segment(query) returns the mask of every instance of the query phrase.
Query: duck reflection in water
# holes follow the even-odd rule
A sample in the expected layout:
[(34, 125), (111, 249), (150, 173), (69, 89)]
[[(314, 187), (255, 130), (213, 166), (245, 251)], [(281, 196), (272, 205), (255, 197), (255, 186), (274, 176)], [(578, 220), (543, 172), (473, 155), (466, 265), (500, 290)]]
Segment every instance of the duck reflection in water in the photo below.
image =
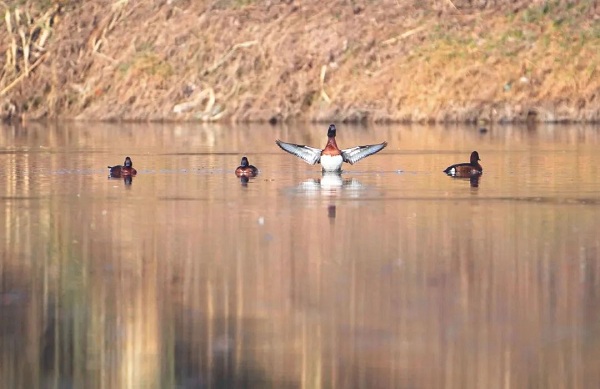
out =
[(133, 181), (133, 176), (131, 175), (118, 176), (112, 175), (110, 175), (108, 176), (109, 180), (115, 180), (122, 179), (124, 183), (125, 186), (131, 186)]
[(330, 204), (328, 207), (328, 217), (333, 220), (334, 219), (336, 218), (336, 205), (334, 204)]
[(470, 187), (473, 188), (478, 188), (482, 175), (478, 174), (467, 177), (462, 177), (456, 176), (452, 177), (453, 180), (464, 181), (469, 181), (470, 183)]
[(312, 179), (304, 181), (296, 188), (298, 192), (307, 195), (313, 195), (317, 194), (327, 196), (334, 196), (341, 195), (342, 192), (357, 191), (364, 189), (363, 185), (357, 180), (353, 178), (343, 178), (340, 172), (323, 172), (322, 177), (318, 179)]
[(294, 188), (289, 188), (292, 195), (317, 199), (320, 202), (327, 202), (327, 217), (332, 227), (335, 223), (337, 214), (337, 202), (339, 198), (355, 198), (364, 194), (367, 187), (363, 186), (359, 181), (353, 178), (343, 178), (341, 172), (323, 172), (321, 177), (304, 181)]
[(242, 186), (247, 187), (248, 183), (249, 183), (250, 177), (243, 175), (238, 178), (240, 178), (240, 182)]

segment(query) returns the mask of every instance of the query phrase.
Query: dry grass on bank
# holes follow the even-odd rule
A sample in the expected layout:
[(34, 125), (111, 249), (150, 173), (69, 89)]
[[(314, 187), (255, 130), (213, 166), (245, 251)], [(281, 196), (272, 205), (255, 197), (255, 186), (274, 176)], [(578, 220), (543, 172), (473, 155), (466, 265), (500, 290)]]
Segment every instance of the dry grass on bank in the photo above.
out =
[(566, 120), (599, 121), (600, 106), (596, 96), (600, 86), (597, 68), (600, 58), (600, 10), (594, 1), (565, 2), (555, 1), (378, 1), (253, 1), (231, 0), (203, 1), (96, 0), (83, 2), (30, 2), (4, 9), (15, 20), (16, 11), (29, 14), (31, 22), (1, 38), (4, 69), (0, 79), (0, 99), (4, 118), (35, 118), (60, 117), (108, 120), (182, 120), (279, 121), (283, 120), (410, 121), (562, 121)]

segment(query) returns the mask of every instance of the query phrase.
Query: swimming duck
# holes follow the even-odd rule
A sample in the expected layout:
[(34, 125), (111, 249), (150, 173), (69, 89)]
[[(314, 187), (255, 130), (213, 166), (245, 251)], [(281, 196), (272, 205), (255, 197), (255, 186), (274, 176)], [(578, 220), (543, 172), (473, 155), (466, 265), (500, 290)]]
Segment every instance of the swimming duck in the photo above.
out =
[(461, 163), (452, 165), (446, 168), (443, 172), (448, 175), (456, 177), (469, 177), (474, 175), (478, 175), (482, 174), (483, 170), (482, 166), (479, 163), (480, 159), (477, 151), (473, 151), (471, 154), (469, 163)]
[(343, 162), (353, 164), (364, 158), (380, 151), (387, 146), (387, 142), (371, 145), (358, 146), (346, 149), (339, 149), (336, 143), (336, 126), (332, 123), (328, 129), (328, 140), (324, 149), (313, 148), (308, 146), (289, 143), (284, 142), (280, 140), (276, 140), (276, 144), (285, 151), (294, 155), (302, 159), (306, 162), (312, 165), (320, 162), (323, 172), (340, 172)]
[(245, 176), (249, 177), (253, 177), (257, 175), (258, 173), (258, 169), (254, 166), (249, 164), (249, 162), (246, 156), (244, 156), (241, 160), (240, 166), (236, 168), (235, 173), (237, 177)]
[(109, 166), (108, 167), (110, 170), (110, 175), (113, 177), (129, 176), (133, 176), (137, 174), (137, 170), (133, 168), (131, 159), (128, 155), (125, 160), (123, 165)]

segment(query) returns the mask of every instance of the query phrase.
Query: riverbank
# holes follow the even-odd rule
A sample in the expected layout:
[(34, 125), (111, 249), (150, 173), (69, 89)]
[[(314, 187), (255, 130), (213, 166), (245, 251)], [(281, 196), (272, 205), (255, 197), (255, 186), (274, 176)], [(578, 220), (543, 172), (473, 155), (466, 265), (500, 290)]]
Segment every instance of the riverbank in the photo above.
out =
[(382, 1), (376, 6), (367, 1), (281, 1), (222, 0), (193, 2), (184, 0), (152, 1), (112, 1), (97, 0), (82, 2), (34, 2), (9, 9), (1, 44), (4, 67), (0, 81), (1, 114), (4, 120), (41, 120), (50, 118), (121, 121), (214, 121), (233, 122), (254, 121), (441, 122), (600, 122), (600, 49), (600, 10), (593, 1), (567, 2), (515, 1), (480, 2), (458, 1), (427, 1), (418, 6), (408, 1)]

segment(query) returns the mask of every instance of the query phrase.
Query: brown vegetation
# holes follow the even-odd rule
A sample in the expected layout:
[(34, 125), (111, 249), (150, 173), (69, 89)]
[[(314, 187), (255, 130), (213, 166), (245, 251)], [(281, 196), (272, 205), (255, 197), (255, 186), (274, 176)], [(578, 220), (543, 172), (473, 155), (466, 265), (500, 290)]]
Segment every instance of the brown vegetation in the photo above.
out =
[(0, 37), (0, 105), (2, 117), (8, 120), (21, 119), (68, 118), (92, 120), (129, 120), (270, 121), (301, 120), (469, 122), (484, 121), (599, 121), (600, 117), (598, 66), (600, 62), (600, 10), (595, 1), (448, 0), (414, 1), (405, 0), (263, 1), (241, 0), (192, 1), (188, 0), (98, 0), (81, 2), (37, 0), (4, 5), (3, 33)]

